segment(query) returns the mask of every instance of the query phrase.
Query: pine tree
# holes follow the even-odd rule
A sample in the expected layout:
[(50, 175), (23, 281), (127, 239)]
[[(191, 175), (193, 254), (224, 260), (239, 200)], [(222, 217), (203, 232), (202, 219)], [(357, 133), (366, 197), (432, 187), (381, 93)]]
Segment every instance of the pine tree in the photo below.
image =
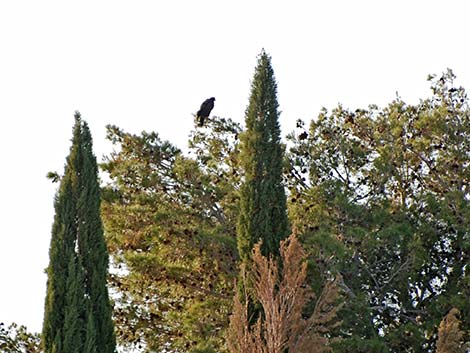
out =
[(0, 348), (2, 353), (38, 353), (42, 352), (40, 348), (40, 335), (36, 333), (30, 333), (25, 326), (14, 323), (7, 326), (2, 322), (0, 322)]
[[(48, 278), (43, 329), (43, 345), (45, 353), (66, 353), (78, 351), (110, 353), (115, 351), (114, 327), (111, 318), (111, 308), (106, 283), (108, 256), (100, 216), (100, 193), (97, 163), (92, 151), (92, 138), (87, 124), (81, 120), (80, 114), (76, 111), (72, 145), (65, 168), (65, 172), (55, 199), (55, 218), (53, 223), (49, 266), (47, 270)], [(93, 347), (89, 346), (91, 342), (95, 343)]]
[(185, 157), (175, 145), (161, 139), (156, 132), (143, 132), (137, 135), (126, 132), (115, 126), (109, 126), (107, 137), (114, 146), (113, 151), (101, 166), (109, 175), (110, 184), (102, 189), (102, 216), (113, 265), (126, 269), (110, 277), (111, 290), (117, 293), (114, 304), (115, 324), (119, 342), (125, 348), (151, 351), (206, 352), (223, 352), (224, 336), (233, 288), (233, 280), (236, 275), (236, 222), (239, 178), (238, 173), (238, 135), (241, 129), (229, 119), (213, 117), (205, 126), (192, 132), (189, 143), (189, 156)]
[(286, 197), (282, 179), (283, 156), (284, 152), (280, 139), (279, 115), (277, 97), (277, 85), (275, 79), (270, 56), (263, 50), (259, 56), (257, 65), (252, 83), (250, 100), (246, 113), (246, 131), (241, 137), (241, 162), (245, 175), (245, 181), (241, 188), (240, 203), (240, 213), (238, 221), (238, 248), (241, 259), (245, 263), (250, 257), (254, 244), (262, 240), (262, 253), (265, 257), (269, 254), (279, 256), (279, 243), (288, 233), (288, 223), (286, 207)]
[[(444, 311), (454, 307), (461, 312), (462, 332), (469, 332), (470, 318), (468, 255), (468, 225), (470, 221), (469, 189), (466, 187), (470, 157), (465, 151), (470, 150), (470, 116), (468, 96), (464, 89), (453, 84), (454, 76), (450, 70), (440, 76), (430, 76), (432, 96), (413, 106), (398, 98), (383, 108), (372, 105), (367, 109), (347, 110), (340, 105), (330, 112), (325, 109), (309, 124), (310, 128), (290, 137), (294, 145), (289, 151), (291, 196), (289, 214), (296, 230), (300, 232), (310, 258), (315, 259), (316, 265), (311, 268), (324, 277), (335, 271), (340, 271), (344, 280), (342, 287), (349, 296), (341, 315), (343, 326), (340, 331), (344, 338), (337, 351), (397, 352), (405, 351), (434, 352), (436, 347), (436, 330)], [(300, 120), (296, 126), (301, 129), (303, 124)]]

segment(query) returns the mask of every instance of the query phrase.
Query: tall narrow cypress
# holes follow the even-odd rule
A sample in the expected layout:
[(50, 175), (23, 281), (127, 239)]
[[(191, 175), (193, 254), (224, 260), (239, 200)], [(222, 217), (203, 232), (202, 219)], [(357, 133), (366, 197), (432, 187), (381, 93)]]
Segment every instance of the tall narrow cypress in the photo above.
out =
[(275, 79), (270, 56), (263, 50), (258, 57), (258, 61), (251, 87), (251, 94), (245, 116), (246, 130), (241, 137), (241, 164), (245, 174), (245, 179), (241, 188), (240, 203), (240, 213), (238, 223), (238, 247), (240, 256), (243, 262), (249, 260), (254, 244), (261, 240), (262, 244), (261, 251), (264, 256), (273, 255), (278, 257), (280, 242), (289, 232), (286, 205), (286, 197), (284, 187), (282, 183), (283, 147), (280, 142), (280, 135), (279, 114), (277, 96), (277, 84)]
[(71, 256), (69, 260), (69, 265), (67, 270), (67, 274), (64, 313), (63, 336), (63, 352), (74, 353), (83, 353), (83, 344), (85, 333), (83, 330), (83, 316), (85, 312), (84, 281), (82, 268), (78, 262), (79, 261), (77, 256)]
[(87, 123), (82, 120), (80, 114), (76, 112), (73, 133), (72, 144), (58, 192), (55, 198), (55, 212), (49, 256), (50, 262), (47, 271), (48, 277), (42, 338), (45, 353), (93, 352), (108, 353), (115, 352), (115, 340), (114, 329), (111, 317), (112, 311), (106, 285), (106, 280), (108, 265), (108, 255), (100, 215), (100, 192), (96, 159), (92, 150), (92, 139)]

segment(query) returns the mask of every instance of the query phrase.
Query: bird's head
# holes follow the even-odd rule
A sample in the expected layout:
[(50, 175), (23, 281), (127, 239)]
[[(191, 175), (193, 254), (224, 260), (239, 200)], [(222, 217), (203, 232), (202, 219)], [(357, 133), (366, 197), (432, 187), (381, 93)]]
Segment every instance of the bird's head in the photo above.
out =
[(216, 100), (215, 97), (211, 97), (210, 99), (211, 101), (215, 101)]

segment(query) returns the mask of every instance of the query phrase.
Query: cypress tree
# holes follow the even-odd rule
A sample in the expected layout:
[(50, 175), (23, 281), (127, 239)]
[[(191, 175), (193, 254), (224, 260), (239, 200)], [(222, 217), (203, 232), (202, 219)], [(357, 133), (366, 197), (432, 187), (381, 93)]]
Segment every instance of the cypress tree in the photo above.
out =
[(43, 344), (45, 353), (95, 352), (106, 353), (115, 352), (115, 342), (114, 329), (111, 317), (112, 311), (106, 285), (108, 257), (100, 215), (100, 192), (96, 159), (92, 150), (92, 139), (87, 123), (82, 120), (80, 114), (76, 112), (73, 132), (72, 145), (54, 204), (55, 212), (49, 256), (50, 262), (47, 271), (48, 277), (43, 330)]
[(263, 50), (258, 57), (258, 61), (251, 87), (251, 94), (245, 116), (246, 130), (241, 137), (241, 164), (245, 174), (245, 179), (241, 188), (240, 201), (240, 211), (237, 228), (239, 253), (243, 262), (247, 262), (250, 258), (254, 244), (261, 240), (262, 244), (261, 251), (264, 256), (273, 255), (278, 257), (280, 242), (288, 233), (289, 229), (287, 215), (285, 190), (282, 181), (282, 173), (284, 149), (280, 142), (280, 135), (279, 114), (277, 96), (277, 85), (275, 79), (270, 56)]
[(77, 204), (77, 216), (80, 221), (77, 229), (78, 247), (78, 254), (83, 264), (85, 275), (85, 290), (90, 302), (89, 307), (94, 320), (92, 326), (88, 322), (88, 327), (94, 327), (93, 331), (87, 331), (87, 340), (91, 332), (96, 334), (95, 341), (96, 351), (101, 353), (114, 352), (115, 348), (114, 326), (111, 319), (112, 313), (106, 281), (109, 257), (104, 237), (100, 213), (100, 189), (98, 179), (98, 166), (92, 148), (92, 138), (87, 123), (83, 121), (81, 132), (81, 148), (82, 154), (81, 159), (82, 167), (78, 181), (80, 193)]
[(63, 344), (63, 352), (74, 353), (83, 353), (83, 337), (85, 333), (83, 330), (83, 316), (85, 312), (84, 301), (84, 281), (82, 269), (76, 256), (71, 256), (69, 260), (69, 265), (67, 271), (68, 276), (66, 282), (63, 334), (64, 339)]

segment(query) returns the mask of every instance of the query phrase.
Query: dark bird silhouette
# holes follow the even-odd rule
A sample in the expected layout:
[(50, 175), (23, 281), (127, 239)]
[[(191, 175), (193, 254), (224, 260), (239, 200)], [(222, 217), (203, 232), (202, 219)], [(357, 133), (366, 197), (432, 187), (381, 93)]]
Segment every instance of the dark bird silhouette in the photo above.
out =
[(198, 126), (201, 127), (204, 125), (204, 120), (209, 117), (210, 113), (214, 106), (215, 97), (212, 97), (207, 99), (201, 104), (201, 106), (199, 110), (196, 114), (196, 116), (198, 120)]
[(305, 131), (303, 132), (299, 135), (299, 140), (303, 140), (307, 138), (308, 137), (308, 133)]

